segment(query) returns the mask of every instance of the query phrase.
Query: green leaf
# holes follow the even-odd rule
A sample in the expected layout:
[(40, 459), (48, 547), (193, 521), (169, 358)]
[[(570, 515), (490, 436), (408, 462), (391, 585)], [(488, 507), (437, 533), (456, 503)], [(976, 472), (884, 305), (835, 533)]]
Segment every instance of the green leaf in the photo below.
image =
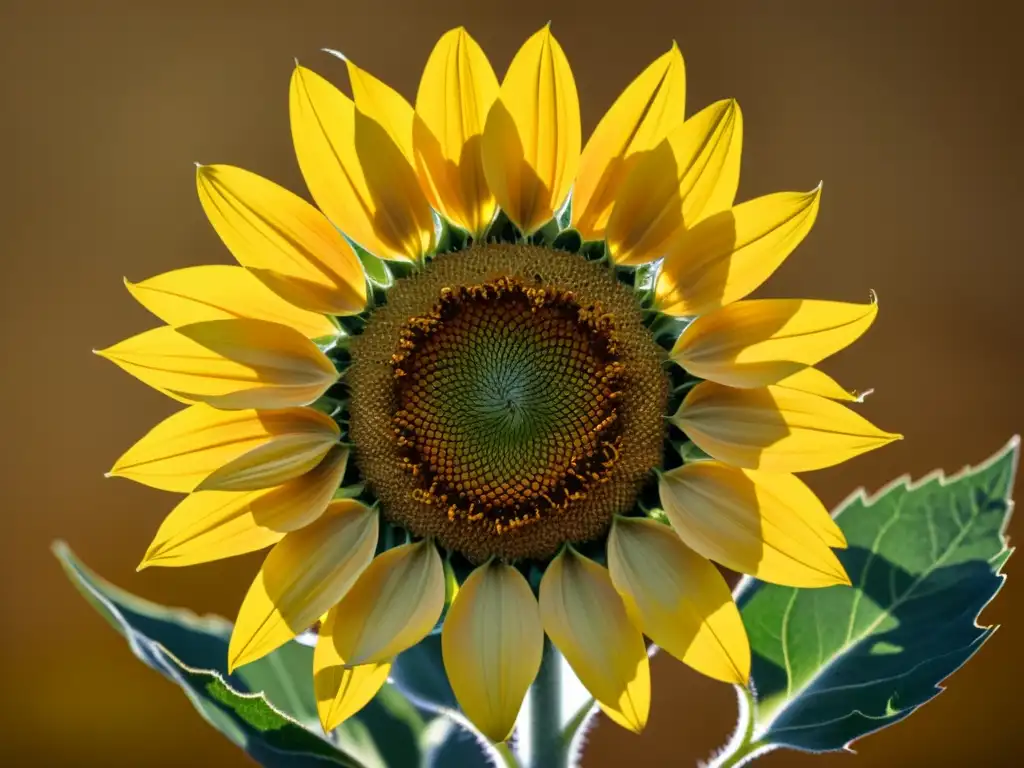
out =
[[(423, 718), (392, 684), (387, 684), (360, 712), (343, 723), (333, 733), (336, 742), (344, 747), (356, 746), (357, 742), (366, 741), (372, 744), (381, 768), (392, 766), (415, 766), (422, 760), (423, 752), (422, 739), (426, 725)], [(370, 760), (365, 760), (373, 768), (378, 764)], [(364, 753), (349, 749), (355, 753), (362, 755)]]
[[(1012, 510), (1011, 494), (1020, 440), (1016, 438), (987, 462), (948, 478), (938, 471), (913, 484), (904, 476), (869, 498), (861, 490), (841, 504), (835, 516), (848, 541), (848, 549), (838, 552), (854, 586), (822, 589), (794, 589), (747, 580), (735, 594), (749, 635), (753, 654), (753, 716), (743, 753), (750, 755), (779, 746), (811, 751), (839, 751), (860, 737), (902, 720), (942, 691), (941, 683), (978, 650), (995, 629), (977, 625), (976, 618), (1004, 584), (1000, 570), (1009, 555), (1004, 532)], [(720, 761), (719, 765), (738, 764), (739, 753)]]
[(271, 704), (263, 693), (250, 693), (240, 677), (225, 675), (220, 669), (226, 657), (226, 641), (231, 625), (219, 618), (200, 618), (186, 611), (168, 609), (137, 598), (104, 581), (82, 565), (64, 543), (56, 542), (52, 548), (73, 584), (128, 642), (136, 657), (181, 687), (197, 711), (211, 724), (260, 764), (274, 768), (310, 768), (331, 765), (360, 768), (364, 765)]
[(439, 633), (429, 635), (411, 648), (398, 655), (393, 664), (390, 679), (404, 694), (419, 706), (433, 706), (440, 710), (458, 710), (458, 704), (444, 668), (441, 647), (441, 637)]
[[(315, 731), (319, 731), (319, 717), (316, 709), (312, 670), (312, 648), (294, 642), (287, 644), (258, 660), (239, 668), (235, 673), (250, 691), (261, 691), (274, 706), (307, 727)], [(226, 654), (226, 645), (225, 654), (216, 668), (221, 672)]]
[[(420, 739), (424, 726), (423, 719), (392, 685), (386, 685), (368, 705), (333, 731), (331, 737), (334, 742), (369, 768), (387, 768), (394, 765), (414, 765), (420, 758)], [(272, 704), (316, 733), (321, 733), (313, 688), (312, 661), (316, 634), (310, 633), (310, 640), (289, 643), (258, 660), (240, 668), (235, 674), (242, 678), (249, 690), (262, 691)], [(225, 643), (222, 659), (226, 659), (227, 647)]]

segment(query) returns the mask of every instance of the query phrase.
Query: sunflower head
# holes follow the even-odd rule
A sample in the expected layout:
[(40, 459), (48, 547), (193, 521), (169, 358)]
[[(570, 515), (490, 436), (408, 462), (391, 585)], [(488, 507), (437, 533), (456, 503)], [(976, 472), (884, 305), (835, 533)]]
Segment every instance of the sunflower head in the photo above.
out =
[(427, 62), (414, 104), (348, 60), (351, 98), (310, 70), (297, 65), (289, 88), (292, 135), (300, 168), (317, 206), (250, 172), (224, 165), (198, 168), (200, 203), (239, 266), (190, 267), (127, 286), (164, 323), (100, 353), (184, 405), (119, 458), (110, 473), (187, 495), (161, 525), (142, 566), (191, 564), (272, 547), (241, 608), (229, 648), (232, 668), (263, 656), (312, 626), (319, 628), (313, 674), (321, 720), (328, 731), (365, 705), (387, 680), (392, 658), (441, 627), (444, 662), (459, 703), (483, 732), (496, 741), (508, 737), (548, 637), (613, 720), (635, 731), (647, 722), (650, 682), (644, 636), (694, 668), (720, 680), (745, 683), (751, 662), (746, 635), (727, 586), (711, 561), (768, 581), (807, 588), (847, 582), (834, 550), (846, 542), (814, 494), (792, 473), (836, 464), (899, 437), (877, 429), (842, 402), (858, 399), (814, 366), (857, 339), (874, 321), (877, 305), (793, 299), (746, 300), (805, 237), (814, 222), (821, 192), (779, 193), (736, 204), (743, 122), (735, 101), (717, 102), (685, 118), (683, 61), (675, 45), (643, 71), (615, 101), (581, 151), (578, 97), (567, 58), (547, 27), (521, 47), (500, 83), (479, 46), (461, 28), (444, 34)]

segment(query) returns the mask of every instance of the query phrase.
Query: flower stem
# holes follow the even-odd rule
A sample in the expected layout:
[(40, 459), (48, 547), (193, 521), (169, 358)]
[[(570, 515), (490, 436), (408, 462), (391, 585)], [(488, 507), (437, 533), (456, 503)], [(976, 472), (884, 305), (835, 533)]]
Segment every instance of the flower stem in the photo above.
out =
[(739, 721), (737, 731), (728, 745), (709, 764), (709, 768), (738, 768), (751, 762), (758, 756), (772, 749), (771, 745), (766, 745), (754, 738), (755, 724), (754, 720), (755, 710), (755, 701), (752, 693), (748, 688), (736, 686), (739, 708)]
[(531, 688), (531, 704), (529, 714), (529, 728), (525, 735), (527, 743), (521, 745), (519, 751), (520, 763), (526, 768), (565, 768), (567, 764), (568, 749), (562, 735), (561, 718), (562, 683), (561, 678), (561, 656), (549, 639), (545, 638), (541, 668)]

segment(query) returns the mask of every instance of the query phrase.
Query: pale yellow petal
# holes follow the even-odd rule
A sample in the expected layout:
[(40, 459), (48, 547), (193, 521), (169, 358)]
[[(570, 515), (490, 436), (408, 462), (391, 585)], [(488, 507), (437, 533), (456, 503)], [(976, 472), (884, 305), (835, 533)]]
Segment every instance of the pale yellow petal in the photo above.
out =
[(433, 542), (428, 540), (393, 548), (378, 555), (338, 606), (339, 624), (332, 635), (336, 650), (348, 663), (357, 665), (383, 662), (412, 646), (429, 634), (440, 616), (445, 603), (445, 581), (442, 561)]
[(332, 636), (338, 621), (338, 612), (335, 608), (330, 610), (320, 628), (313, 658), (314, 689), (320, 721), (325, 732), (330, 732), (369, 703), (387, 681), (391, 666), (390, 661), (381, 663), (350, 667), (338, 656)]
[(738, 572), (750, 574), (764, 581), (798, 587), (821, 587), (851, 583), (838, 559), (829, 547), (846, 544), (842, 534), (812, 492), (796, 478), (787, 474), (736, 469), (714, 461), (691, 463), (665, 473), (659, 478), (659, 490), (663, 509), (682, 540), (700, 554)]
[(349, 453), (347, 448), (339, 446), (332, 449), (320, 464), (311, 472), (275, 488), (241, 492), (223, 491), (201, 491), (193, 493), (178, 504), (161, 525), (140, 566), (183, 566), (212, 561), (259, 550), (278, 542), (288, 533), (299, 529), (317, 520), (327, 507), (340, 484), (346, 467)]
[(685, 105), (685, 72), (683, 58), (674, 42), (672, 48), (647, 67), (622, 93), (601, 120), (587, 142), (580, 159), (579, 171), (573, 192), (572, 222), (585, 239), (602, 239), (615, 201), (622, 184), (643, 153), (651, 150), (683, 122)]
[(805, 367), (775, 383), (777, 387), (795, 390), (831, 399), (852, 402), (858, 400), (858, 395), (846, 389), (832, 378), (818, 369), (810, 367)]
[(881, 431), (848, 407), (824, 398), (790, 389), (772, 386), (754, 389), (738, 389), (706, 381), (693, 388), (671, 419), (699, 447), (714, 458), (734, 466), (783, 472), (800, 472), (832, 466), (902, 437), (898, 435)]
[(444, 33), (429, 57), (420, 82), (416, 100), (416, 118), (413, 128), (413, 146), (421, 185), (434, 208), (448, 219), (476, 236), (482, 234), (494, 216), (496, 204), (484, 176), (481, 142), (488, 113), (498, 95), (499, 85), (494, 72), (483, 50), (463, 27)]
[(280, 436), (231, 461), (212, 473), (195, 490), (248, 491), (279, 485), (312, 470), (338, 441), (338, 435), (324, 430), (320, 432), (298, 433)]
[(313, 343), (297, 331), (284, 325), (256, 319), (228, 319), (206, 321), (178, 327), (160, 327), (135, 336), (97, 353), (150, 386), (225, 409), (278, 408), (310, 404), (322, 395), (339, 377), (333, 365)]
[(616, 264), (633, 265), (654, 261), (666, 255), (672, 242), (683, 230), (694, 226), (702, 219), (731, 206), (738, 183), (739, 157), (741, 152), (742, 118), (738, 104), (733, 100), (724, 100), (715, 103), (690, 118), (639, 159), (619, 190), (605, 231), (611, 258)]
[(125, 279), (125, 285), (136, 300), (168, 325), (177, 326), (209, 320), (237, 318), (251, 318), (279, 323), (293, 328), (307, 337), (315, 339), (336, 336), (339, 331), (334, 321), (326, 315), (299, 308), (282, 298), (244, 267), (225, 265), (205, 265), (174, 270), (134, 284)]
[[(238, 480), (243, 468), (247, 469), (249, 489), (280, 484), (311, 470), (338, 440), (340, 431), (336, 423), (326, 415), (309, 408), (290, 408), (267, 411), (246, 410), (224, 411), (202, 404), (196, 404), (172, 415), (157, 425), (118, 459), (108, 474), (130, 479), (159, 489), (188, 493), (215, 474), (226, 480)], [(206, 487), (226, 489), (226, 485), (206, 483)]]
[(544, 629), (588, 691), (617, 722), (635, 732), (640, 732), (646, 724), (650, 703), (650, 680), (648, 659), (642, 635), (631, 623), (622, 600), (616, 591), (606, 569), (570, 549), (563, 550), (548, 566), (540, 584), (539, 606)]
[(320, 76), (298, 65), (292, 76), (290, 91), (290, 115), (293, 141), (301, 171), (313, 198), (334, 224), (371, 253), (386, 259), (419, 260), (433, 248), (434, 226), (430, 208), (407, 157), (381, 124), (357, 108), (353, 101)]
[(750, 669), (750, 649), (747, 634), (729, 588), (721, 574), (709, 561), (685, 545), (673, 531), (662, 523), (640, 518), (617, 518), (609, 536), (607, 553), (610, 576), (636, 626), (658, 646), (697, 671), (719, 680), (739, 685), (747, 685)]
[(373, 558), (378, 538), (378, 511), (356, 501), (345, 499), (332, 502), (320, 518), (301, 529), (287, 534), (269, 553), (242, 603), (231, 636), (228, 653), (229, 672), (266, 655), (305, 630), (342, 598)]
[(773, 384), (817, 363), (853, 343), (870, 327), (877, 314), (877, 303), (861, 304), (831, 301), (792, 299), (762, 299), (736, 302), (694, 320), (682, 333), (673, 348), (671, 358), (693, 375), (734, 387), (749, 388)]
[(818, 212), (821, 192), (821, 186), (809, 193), (783, 192), (760, 197), (716, 214), (681, 232), (669, 243), (656, 285), (654, 306), (661, 312), (676, 316), (701, 315), (743, 298), (762, 284), (782, 263), (811, 230)]
[(366, 280), (358, 258), (350, 246), (320, 211), (295, 194), (251, 172), (228, 165), (198, 166), (197, 187), (202, 206), (215, 230), (236, 259), (275, 292), (292, 304), (314, 312), (342, 315), (361, 312), (366, 302)]
[(547, 26), (525, 41), (513, 59), (502, 83), (499, 94), (489, 113), (483, 136), (483, 166), (488, 185), (499, 205), (516, 225), (528, 234), (552, 219), (568, 195), (578, 166), (581, 143), (581, 133), (578, 95), (568, 60)]
[(483, 734), (495, 742), (504, 741), (510, 735), (525, 695), (540, 668), (544, 634), (537, 602), (526, 580), (518, 570), (509, 565), (491, 563), (479, 567), (471, 573), (445, 617), (442, 634), (442, 649), (445, 668), (461, 709)]

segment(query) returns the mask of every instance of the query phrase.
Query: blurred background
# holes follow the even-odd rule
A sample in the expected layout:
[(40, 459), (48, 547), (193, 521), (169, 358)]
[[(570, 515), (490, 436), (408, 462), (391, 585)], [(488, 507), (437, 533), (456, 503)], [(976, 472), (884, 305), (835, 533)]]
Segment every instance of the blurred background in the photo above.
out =
[[(1024, 428), (1021, 218), (1024, 214), (1024, 159), (1020, 5), (976, 2), (774, 2), (462, 0), (178, 0), (174, 1), (1, 0), (0, 20), (3, 172), (0, 211), (4, 435), (0, 559), (0, 660), (4, 691), (0, 764), (82, 766), (246, 765), (246, 758), (200, 719), (178, 690), (134, 659), (123, 642), (73, 590), (47, 548), (62, 537), (95, 569), (121, 586), (151, 599), (232, 617), (260, 561), (258, 556), (181, 570), (134, 569), (174, 496), (102, 475), (121, 452), (174, 406), (90, 352), (155, 324), (123, 289), (122, 275), (136, 281), (176, 267), (229, 260), (196, 200), (193, 161), (239, 164), (306, 194), (289, 142), (287, 86), (295, 58), (344, 85), (343, 65), (318, 49), (335, 47), (412, 99), (428, 52), (443, 31), (463, 23), (487, 51), (500, 76), (520, 42), (549, 20), (573, 64), (587, 132), (626, 84), (676, 39), (687, 62), (688, 114), (721, 97), (738, 97), (746, 121), (741, 199), (779, 190), (808, 190), (824, 179), (822, 211), (812, 235), (760, 294), (865, 301), (871, 288), (880, 294), (880, 318), (864, 340), (834, 359), (827, 370), (853, 389), (876, 388), (862, 410), (883, 428), (906, 433), (904, 442), (806, 478), (831, 506), (860, 484), (874, 489), (903, 472), (952, 471), (985, 458)], [(1020, 716), (1024, 586), (1012, 560), (1009, 584), (983, 617), (1005, 625), (934, 702), (914, 717), (859, 744), (857, 757), (775, 753), (762, 765), (1003, 765), (1024, 746)], [(655, 699), (649, 727), (640, 738), (602, 722), (592, 734), (584, 766), (691, 766), (725, 741), (734, 718), (733, 692), (660, 655), (654, 662)]]

